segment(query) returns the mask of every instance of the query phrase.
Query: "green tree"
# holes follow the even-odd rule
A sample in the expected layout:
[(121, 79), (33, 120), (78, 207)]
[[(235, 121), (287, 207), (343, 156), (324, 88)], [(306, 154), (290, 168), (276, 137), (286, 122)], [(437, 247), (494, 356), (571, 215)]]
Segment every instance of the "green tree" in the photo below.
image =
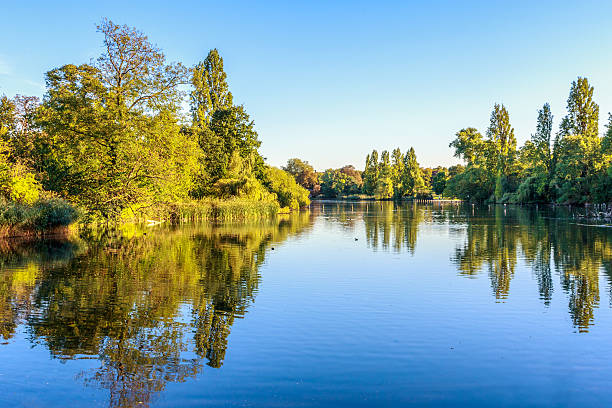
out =
[(537, 171), (541, 172), (550, 173), (551, 171), (552, 159), (551, 140), (553, 121), (553, 116), (551, 113), (549, 104), (547, 102), (538, 112), (538, 116), (536, 129), (536, 133), (531, 135), (531, 139), (526, 142), (522, 149), (521, 155), (523, 156), (531, 172)]
[(38, 159), (41, 153), (40, 148), (41, 139), (44, 138), (35, 122), (36, 113), (40, 104), (39, 98), (32, 96), (28, 96), (16, 95), (11, 101), (14, 107), (13, 130), (10, 135), (11, 155), (11, 161), (14, 163), (19, 163), (37, 173), (41, 172), (38, 166)]
[(604, 156), (602, 148), (602, 141), (598, 133), (599, 106), (593, 101), (594, 90), (586, 78), (579, 77), (577, 81), (573, 81), (567, 103), (567, 114), (561, 122), (559, 136), (555, 144), (554, 158), (555, 164), (555, 175), (553, 184), (557, 191), (557, 200), (561, 202), (576, 203), (595, 201), (605, 201), (609, 195), (607, 185), (608, 176), (606, 172), (608, 159)]
[(226, 81), (226, 74), (223, 69), (223, 61), (217, 50), (213, 48), (204, 60), (193, 69), (192, 84), (193, 88), (190, 95), (192, 118), (192, 127), (188, 133), (195, 135), (201, 150), (199, 172), (195, 179), (195, 185), (191, 192), (192, 196), (199, 198), (218, 194), (220, 187), (224, 191), (238, 191), (234, 187), (242, 182), (233, 177), (229, 174), (236, 168), (253, 173), (252, 175), (244, 174), (240, 178), (264, 180), (264, 160), (257, 151), (261, 143), (254, 128), (254, 123), (246, 112), (243, 106), (233, 106), (233, 98)]
[(98, 28), (104, 36), (105, 52), (94, 65), (67, 65), (47, 72), (47, 92), (39, 113), (39, 122), (48, 136), (44, 183), (46, 187), (85, 206), (92, 212), (106, 218), (117, 216), (127, 209), (135, 210), (161, 202), (173, 202), (185, 197), (191, 186), (191, 179), (197, 163), (196, 144), (179, 127), (180, 94), (178, 86), (186, 80), (186, 69), (180, 64), (167, 64), (163, 53), (149, 42), (146, 36), (134, 28), (117, 25), (105, 19)]
[(407, 195), (412, 196), (423, 190), (424, 184), (421, 174), (421, 170), (418, 163), (414, 149), (412, 146), (406, 154), (405, 154), (403, 159), (404, 165), (404, 171), (401, 178), (402, 192), (402, 196)]
[(200, 146), (203, 152), (202, 162), (206, 173), (207, 183), (203, 188), (214, 185), (218, 180), (226, 177), (229, 170), (230, 161), (235, 151), (241, 160), (251, 161), (250, 170), (259, 176), (264, 166), (263, 158), (259, 155), (258, 150), (261, 143), (255, 130), (253, 122), (242, 106), (235, 106), (230, 108), (215, 111), (207, 132), (203, 133), (199, 141)]
[(551, 141), (553, 118), (551, 113), (549, 104), (547, 102), (538, 112), (536, 131), (520, 150), (520, 162), (523, 167), (522, 173), (523, 179), (517, 190), (515, 201), (522, 202), (548, 201), (551, 197), (549, 189), (549, 185), (554, 175), (553, 158), (551, 147)]
[(20, 113), (18, 103), (23, 97), (16, 97), (13, 101), (4, 96), (0, 100), (0, 196), (7, 200), (27, 204), (32, 204), (39, 199), (41, 192), (41, 187), (35, 175), (27, 165), (25, 159), (22, 160), (17, 154), (19, 143), (28, 131), (27, 127), (29, 122), (24, 122), (24, 118)]
[(378, 166), (378, 176), (376, 182), (376, 187), (375, 194), (377, 198), (383, 199), (387, 199), (393, 197), (394, 193), (394, 185), (392, 177), (392, 172), (390, 159), (389, 152), (385, 150), (381, 155), (381, 160)]
[(193, 90), (190, 95), (193, 120), (195, 126), (204, 127), (209, 124), (215, 111), (229, 108), (233, 106), (233, 97), (229, 89), (227, 82), (227, 76), (223, 67), (223, 61), (217, 49), (210, 50), (205, 60), (198, 63), (193, 70), (192, 79)]
[(267, 167), (265, 170), (265, 179), (264, 183), (272, 193), (276, 194), (278, 200), (281, 207), (287, 207), (291, 209), (297, 209), (308, 206), (310, 203), (308, 190), (299, 185), (289, 172), (273, 167)]
[(495, 182), (494, 175), (484, 167), (472, 165), (465, 168), (453, 168), (449, 169), (450, 176), (446, 183), (446, 186), (443, 195), (449, 197), (456, 197), (464, 200), (480, 202), (487, 200), (494, 194)]
[[(501, 201), (505, 192), (509, 189), (507, 187), (508, 177), (510, 176), (516, 155), (516, 140), (514, 134), (514, 130), (511, 126), (509, 120), (509, 115), (504, 105), (495, 104), (490, 119), (490, 125), (487, 131), (487, 137), (494, 150), (494, 155), (487, 157), (494, 163), (495, 173), (495, 186), (494, 195), (497, 202)], [(494, 166), (489, 165), (490, 169)]]
[(393, 184), (394, 196), (397, 198), (401, 198), (403, 191), (401, 183), (402, 179), (402, 175), (404, 171), (404, 165), (403, 156), (399, 148), (395, 148), (392, 153), (392, 166), (391, 171)]
[(478, 164), (482, 164), (484, 160), (485, 149), (484, 148), (485, 142), (481, 134), (475, 128), (467, 127), (469, 128), (462, 129), (455, 134), (456, 138), (448, 145), (454, 149), (454, 156), (463, 159), (467, 165)]
[(365, 194), (370, 195), (374, 195), (376, 190), (376, 186), (379, 175), (379, 162), (378, 152), (374, 149), (371, 154), (366, 157), (365, 168), (363, 174), (363, 189)]
[(340, 197), (359, 193), (362, 187), (361, 178), (359, 172), (352, 166), (344, 166), (343, 168), (335, 170), (331, 169), (326, 170), (321, 176), (321, 192), (327, 197)]
[(446, 183), (449, 177), (448, 170), (442, 167), (438, 167), (433, 173), (432, 180), (432, 189), (435, 194), (441, 195), (446, 187)]
[(593, 138), (598, 137), (599, 107), (593, 100), (593, 95), (594, 89), (589, 83), (587, 78), (578, 77), (577, 81), (573, 81), (571, 87), (569, 96), (567, 102), (567, 114), (563, 119), (560, 126), (560, 132), (561, 136), (580, 135)]

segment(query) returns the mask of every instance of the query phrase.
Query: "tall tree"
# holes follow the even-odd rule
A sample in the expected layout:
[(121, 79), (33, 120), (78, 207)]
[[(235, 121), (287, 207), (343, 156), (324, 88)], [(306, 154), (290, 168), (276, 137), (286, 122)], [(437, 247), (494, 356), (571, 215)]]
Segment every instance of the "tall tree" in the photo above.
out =
[(550, 106), (547, 102), (538, 112), (538, 117), (537, 122), (536, 133), (532, 135), (531, 140), (535, 149), (536, 158), (537, 162), (541, 163), (547, 172), (551, 171), (552, 152), (551, 151), (551, 140), (553, 121), (553, 116), (550, 109)]
[(490, 119), (490, 125), (487, 131), (487, 135), (495, 151), (494, 161), (496, 170), (495, 195), (496, 201), (500, 201), (507, 190), (505, 186), (507, 178), (511, 171), (511, 167), (516, 156), (516, 140), (514, 134), (514, 129), (510, 126), (509, 115), (504, 105), (495, 104)]
[(550, 106), (547, 102), (538, 112), (536, 131), (520, 150), (520, 162), (523, 168), (521, 172), (524, 179), (518, 188), (516, 202), (523, 202), (546, 201), (550, 199), (550, 192), (549, 186), (554, 174), (554, 159), (551, 147), (553, 116), (550, 110)]
[(401, 181), (402, 175), (404, 171), (404, 167), (403, 156), (399, 148), (395, 148), (392, 153), (392, 178), (393, 182), (394, 194), (396, 197), (401, 198), (402, 190)]
[(366, 157), (365, 168), (363, 174), (363, 183), (364, 193), (368, 195), (374, 195), (376, 190), (376, 186), (379, 175), (379, 162), (378, 152), (374, 149), (371, 154)]
[(490, 119), (490, 125), (487, 131), (488, 138), (492, 142), (496, 152), (496, 163), (498, 171), (505, 176), (509, 175), (509, 170), (515, 157), (516, 151), (516, 139), (514, 135), (514, 130), (510, 124), (508, 112), (504, 105), (495, 104)]
[(180, 94), (178, 86), (186, 81), (186, 69), (179, 63), (168, 64), (163, 53), (149, 41), (145, 35), (134, 28), (103, 20), (98, 29), (104, 36), (105, 51), (94, 65), (67, 65), (47, 72), (47, 92), (39, 112), (38, 121), (48, 135), (47, 142), (45, 186), (84, 205), (90, 210), (105, 217), (115, 217), (128, 207), (133, 210), (160, 202), (176, 201), (185, 196), (190, 186), (191, 174), (195, 169), (197, 149), (195, 143), (179, 128)]
[(217, 49), (209, 50), (207, 57), (193, 68), (192, 81), (193, 89), (190, 95), (191, 103), (191, 109), (195, 126), (205, 126), (209, 124), (215, 111), (229, 108), (233, 106), (233, 97), (229, 89), (227, 82), (227, 76), (224, 70), (223, 61)]
[(12, 122), (10, 132), (7, 133), (6, 140), (10, 146), (11, 153), (9, 160), (13, 163), (22, 165), (30, 169), (40, 172), (39, 166), (37, 166), (41, 153), (38, 149), (42, 135), (38, 127), (35, 122), (35, 116), (40, 103), (39, 98), (32, 96), (27, 96), (17, 95), (11, 100), (7, 100), (12, 107)]
[(417, 160), (414, 148), (411, 147), (407, 153), (405, 154), (403, 159), (404, 163), (404, 170), (401, 183), (402, 187), (402, 196), (405, 195), (412, 196), (423, 190), (424, 184), (421, 174), (421, 171)]
[(392, 174), (389, 152), (385, 150), (381, 154), (381, 160), (378, 166), (378, 176), (376, 180), (376, 189), (375, 195), (379, 198), (386, 199), (391, 198), (394, 194)]
[(213, 48), (206, 58), (194, 68), (192, 77), (191, 106), (193, 121), (191, 130), (198, 142), (202, 153), (200, 170), (190, 195), (199, 198), (209, 195), (216, 195), (220, 188), (227, 190), (227, 186), (239, 196), (243, 189), (235, 189), (236, 185), (256, 184), (265, 179), (264, 168), (264, 160), (257, 151), (261, 143), (254, 128), (254, 123), (246, 112), (243, 106), (233, 106), (233, 99), (226, 80), (227, 76), (223, 69), (223, 61), (217, 50)]
[[(599, 201), (609, 193), (598, 188), (603, 184), (597, 181), (602, 177), (607, 166), (602, 155), (601, 140), (598, 133), (599, 123), (599, 107), (593, 100), (594, 89), (585, 78), (580, 77), (572, 83), (567, 103), (567, 114), (563, 119), (560, 126), (559, 136), (554, 148), (555, 174), (553, 184), (557, 191), (558, 201), (572, 203)], [(609, 189), (604, 186), (603, 190)]]
[(560, 126), (560, 130), (561, 136), (576, 135), (580, 135), (593, 138), (598, 136), (599, 106), (593, 100), (593, 95), (594, 89), (589, 83), (587, 78), (578, 77), (578, 80), (572, 82), (569, 96), (567, 102), (567, 114), (563, 119)]

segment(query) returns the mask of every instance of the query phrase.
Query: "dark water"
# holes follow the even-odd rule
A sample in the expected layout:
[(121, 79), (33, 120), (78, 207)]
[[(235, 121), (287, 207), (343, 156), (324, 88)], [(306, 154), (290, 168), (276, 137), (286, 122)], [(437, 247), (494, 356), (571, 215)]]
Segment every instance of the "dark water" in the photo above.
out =
[(612, 229), (579, 224), (569, 209), (560, 210), (495, 206), (360, 204), (314, 204), (311, 211), (253, 225), (130, 227), (110, 233), (96, 232), (62, 241), (0, 243), (0, 407), (72, 406), (255, 406), (259, 407), (312, 406), (609, 406), (612, 402)]

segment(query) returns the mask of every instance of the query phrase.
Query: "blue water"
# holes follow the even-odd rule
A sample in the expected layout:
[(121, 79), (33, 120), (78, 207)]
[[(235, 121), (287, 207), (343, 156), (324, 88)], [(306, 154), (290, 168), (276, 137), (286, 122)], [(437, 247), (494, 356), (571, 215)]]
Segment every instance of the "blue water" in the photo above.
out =
[(244, 225), (192, 225), (133, 228), (42, 242), (12, 242), (0, 247), (0, 339), (0, 406), (254, 406), (258, 407), (461, 406), (603, 406), (612, 404), (612, 316), (611, 312), (612, 230), (602, 226), (584, 225), (567, 209), (425, 204), (361, 203), (316, 203), (310, 211), (270, 221)]

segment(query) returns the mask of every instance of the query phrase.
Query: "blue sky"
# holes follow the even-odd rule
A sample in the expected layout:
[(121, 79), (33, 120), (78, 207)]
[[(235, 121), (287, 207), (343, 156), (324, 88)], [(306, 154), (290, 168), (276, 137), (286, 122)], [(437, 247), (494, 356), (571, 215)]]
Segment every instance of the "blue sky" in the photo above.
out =
[(0, 16), (0, 94), (44, 95), (44, 72), (64, 64), (86, 62), (102, 53), (102, 39), (95, 27), (102, 17), (139, 28), (166, 53), (169, 59), (192, 65), (205, 57), (209, 49), (217, 47), (223, 56), (234, 101), (244, 104), (256, 124), (262, 143), (262, 152), (270, 164), (279, 166), (291, 157), (302, 157), (320, 170), (350, 164), (362, 169), (365, 155), (373, 149), (415, 148), (421, 166), (457, 164), (448, 145), (457, 130), (471, 125), (485, 133), (493, 103), (506, 104), (520, 145), (534, 132), (538, 108), (549, 101), (557, 125), (564, 114), (570, 84), (578, 76), (587, 76), (595, 88), (595, 99), (600, 105), (600, 132), (604, 130), (608, 111), (612, 111), (612, 1), (469, 2), (431, 1), (310, 1), (306, 2), (268, 1), (176, 1), (107, 1), (4, 2)]

